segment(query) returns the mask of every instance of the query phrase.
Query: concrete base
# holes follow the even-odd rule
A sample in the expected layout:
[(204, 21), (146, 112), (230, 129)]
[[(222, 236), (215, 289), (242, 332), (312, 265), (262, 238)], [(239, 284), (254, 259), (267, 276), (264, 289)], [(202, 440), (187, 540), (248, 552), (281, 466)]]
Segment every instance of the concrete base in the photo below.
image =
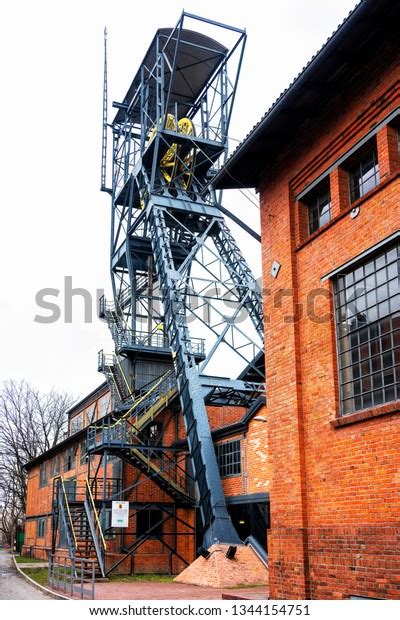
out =
[(243, 586), (268, 585), (268, 571), (260, 560), (251, 548), (243, 545), (238, 546), (235, 556), (232, 560), (227, 558), (226, 555), (229, 545), (223, 544), (214, 544), (209, 548), (210, 556), (206, 559), (200, 556), (173, 580), (180, 583), (202, 586), (213, 588), (226, 588)]

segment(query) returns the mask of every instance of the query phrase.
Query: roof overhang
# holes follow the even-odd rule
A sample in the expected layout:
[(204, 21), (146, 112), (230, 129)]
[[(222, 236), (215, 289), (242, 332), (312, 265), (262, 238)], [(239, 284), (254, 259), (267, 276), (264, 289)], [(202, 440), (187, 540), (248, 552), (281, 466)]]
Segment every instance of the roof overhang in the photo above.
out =
[[(173, 82), (171, 86), (173, 101), (177, 103), (178, 118), (184, 117), (203, 90), (204, 86), (224, 59), (228, 51), (225, 46), (202, 33), (187, 29), (177, 30), (173, 28), (162, 28), (157, 31), (143, 60), (132, 82), (114, 119), (114, 124), (123, 122), (128, 108), (133, 100), (136, 100), (129, 113), (132, 122), (139, 123), (141, 115), (141, 97), (134, 98), (140, 87), (143, 69), (145, 80), (151, 74), (155, 66), (158, 49), (164, 49), (164, 54), (167, 60), (164, 64), (164, 89), (169, 90), (171, 77), (170, 67), (173, 66), (176, 48), (178, 42), (178, 49), (176, 59), (176, 68), (173, 75)], [(151, 118), (155, 119), (155, 105), (156, 101), (155, 80), (148, 80), (149, 90), (148, 108), (147, 112)]]
[(390, 39), (394, 45), (399, 44), (398, 27), (400, 16), (400, 4), (391, 0), (362, 0), (288, 88), (277, 100), (234, 152), (214, 179), (213, 184), (217, 189), (248, 188), (257, 188), (263, 171), (274, 164), (279, 156), (290, 148), (300, 130), (317, 114), (326, 109), (330, 102), (359, 70), (364, 65), (375, 56), (378, 49)]

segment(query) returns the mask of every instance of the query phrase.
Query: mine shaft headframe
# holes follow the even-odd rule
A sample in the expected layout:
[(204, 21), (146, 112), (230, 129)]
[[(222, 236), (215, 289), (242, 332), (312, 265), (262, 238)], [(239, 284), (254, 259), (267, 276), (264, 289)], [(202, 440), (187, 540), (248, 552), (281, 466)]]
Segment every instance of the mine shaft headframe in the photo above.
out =
[[(151, 188), (159, 183), (160, 176), (164, 185), (171, 185), (173, 180), (186, 191), (194, 183), (199, 192), (206, 186), (218, 161), (226, 155), (228, 144), (228, 132), (247, 34), (243, 30), (187, 13), (183, 12), (175, 28), (163, 28), (158, 30), (122, 102), (112, 104), (119, 109), (113, 121), (114, 140), (120, 143), (115, 152), (114, 170), (122, 165), (125, 181), (139, 162), (147, 177)], [(116, 179), (117, 186), (121, 179)]]

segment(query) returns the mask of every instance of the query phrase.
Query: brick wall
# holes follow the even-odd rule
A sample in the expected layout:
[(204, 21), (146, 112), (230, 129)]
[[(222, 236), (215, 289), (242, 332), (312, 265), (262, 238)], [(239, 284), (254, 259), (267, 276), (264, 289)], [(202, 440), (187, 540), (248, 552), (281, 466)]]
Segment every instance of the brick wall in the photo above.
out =
[[(398, 401), (389, 406), (348, 419), (353, 424), (335, 425), (339, 412), (335, 328), (332, 318), (332, 293), (330, 280), (321, 282), (322, 277), (399, 229), (400, 215), (399, 170), (397, 135), (393, 127), (383, 127), (376, 136), (381, 181), (378, 187), (350, 206), (346, 170), (336, 169), (331, 174), (332, 221), (308, 238), (304, 206), (294, 201), (296, 196), (399, 105), (399, 60), (384, 49), (375, 61), (359, 71), (347, 91), (332, 96), (332, 103), (314, 117), (274, 168), (265, 173), (260, 190), (265, 312), (268, 316), (265, 347), (268, 391), (268, 444), (271, 473), (271, 529), (269, 537), (270, 598), (346, 598), (353, 594), (386, 598), (400, 598), (400, 461), (400, 405)], [(269, 275), (273, 259), (282, 263), (276, 280)], [(310, 311), (310, 291), (321, 289), (313, 304), (314, 317)], [(360, 209), (359, 215), (351, 220), (348, 210), (356, 204)]]
[[(40, 465), (34, 465), (29, 471), (24, 552), (45, 559), (51, 550), (51, 512), (52, 486), (55, 475), (62, 475), (65, 480), (76, 479), (78, 499), (83, 499), (85, 479), (88, 475), (87, 460), (81, 458), (82, 441), (86, 438), (85, 433), (47, 459), (46, 464), (48, 476), (47, 483), (43, 488), (39, 487)], [(173, 555), (168, 547), (176, 548), (179, 555), (190, 563), (195, 559), (196, 543), (194, 532), (195, 522), (195, 511), (191, 508), (176, 508), (177, 519), (168, 518), (163, 526), (165, 544), (155, 539), (148, 540), (140, 546), (133, 556), (123, 561), (116, 570), (120, 573), (130, 572), (145, 573), (180, 573), (185, 567), (185, 562)], [(242, 466), (240, 474), (223, 478), (224, 493), (230, 497), (247, 493), (264, 492), (269, 482), (262, 479), (266, 474), (266, 439), (265, 424), (251, 420), (248, 432), (219, 440), (219, 444), (234, 439), (240, 439), (242, 451)], [(132, 545), (136, 541), (137, 519), (137, 509), (146, 504), (161, 503), (173, 514), (175, 506), (171, 497), (137, 469), (124, 462), (123, 467), (123, 488), (132, 487), (126, 498), (131, 503), (130, 524), (121, 539), (118, 531), (114, 537), (107, 537), (107, 567), (111, 566), (121, 558), (120, 547)], [(102, 386), (80, 403), (70, 412), (69, 429), (70, 436), (106, 414), (107, 410), (100, 403), (109, 403), (109, 393), (106, 386)], [(165, 409), (157, 418), (157, 422), (162, 424), (163, 430), (162, 444), (168, 446), (186, 438), (184, 421), (176, 402)], [(225, 406), (207, 406), (211, 429), (220, 429), (242, 420), (246, 411), (245, 407)], [(73, 446), (75, 457), (74, 467), (64, 471), (64, 454), (69, 445)], [(46, 517), (45, 537), (37, 537), (37, 518)], [(183, 472), (186, 468), (187, 452), (174, 453)], [(90, 476), (94, 474), (101, 458), (97, 455), (91, 457)], [(108, 481), (115, 475), (115, 462), (111, 460), (107, 466)], [(55, 473), (53, 466), (56, 458), (60, 458), (60, 471)], [(103, 465), (96, 474), (101, 486), (103, 477)], [(57, 548), (57, 553), (64, 554), (64, 550)], [(255, 478), (249, 481), (249, 470), (251, 476)]]
[(246, 481), (245, 492), (250, 494), (257, 493), (265, 493), (270, 491), (270, 479), (271, 475), (270, 468), (270, 462), (268, 456), (268, 424), (269, 420), (267, 407), (266, 405), (259, 409), (255, 418), (262, 418), (250, 420), (246, 436), (247, 452), (246, 469), (245, 467)]

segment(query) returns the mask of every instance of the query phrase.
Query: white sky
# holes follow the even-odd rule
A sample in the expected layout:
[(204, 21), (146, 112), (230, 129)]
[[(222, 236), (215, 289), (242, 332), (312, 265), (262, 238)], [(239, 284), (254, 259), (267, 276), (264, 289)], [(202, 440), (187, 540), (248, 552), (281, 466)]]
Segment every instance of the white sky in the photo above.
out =
[[(93, 323), (84, 324), (82, 300), (75, 300), (72, 324), (65, 324), (63, 311), (59, 322), (45, 325), (34, 322), (35, 314), (46, 314), (35, 305), (35, 296), (38, 290), (48, 287), (60, 289), (59, 302), (63, 306), (64, 276), (72, 276), (73, 287), (86, 288), (95, 297), (98, 287), (110, 291), (109, 260), (109, 197), (99, 192), (102, 98), (103, 52), (103, 30), (106, 25), (109, 33), (109, 101), (122, 99), (157, 28), (174, 26), (183, 10), (247, 29), (248, 40), (230, 132), (233, 138), (241, 140), (298, 73), (353, 7), (356, 0), (293, 0), (267, 1), (195, 0), (142, 2), (121, 0), (97, 1), (15, 0), (2, 4), (0, 48), (2, 67), (0, 110), (2, 122), (1, 159), (2, 183), (2, 203), (0, 225), (0, 255), (1, 275), (0, 298), (0, 379), (27, 379), (41, 389), (60, 388), (82, 397), (103, 380), (96, 370), (98, 349), (113, 350), (107, 327), (97, 319), (94, 304)], [(258, 229), (258, 211), (236, 191), (225, 192), (224, 205)], [(250, 237), (240, 235), (241, 248), (258, 276), (260, 271), (259, 249)]]

